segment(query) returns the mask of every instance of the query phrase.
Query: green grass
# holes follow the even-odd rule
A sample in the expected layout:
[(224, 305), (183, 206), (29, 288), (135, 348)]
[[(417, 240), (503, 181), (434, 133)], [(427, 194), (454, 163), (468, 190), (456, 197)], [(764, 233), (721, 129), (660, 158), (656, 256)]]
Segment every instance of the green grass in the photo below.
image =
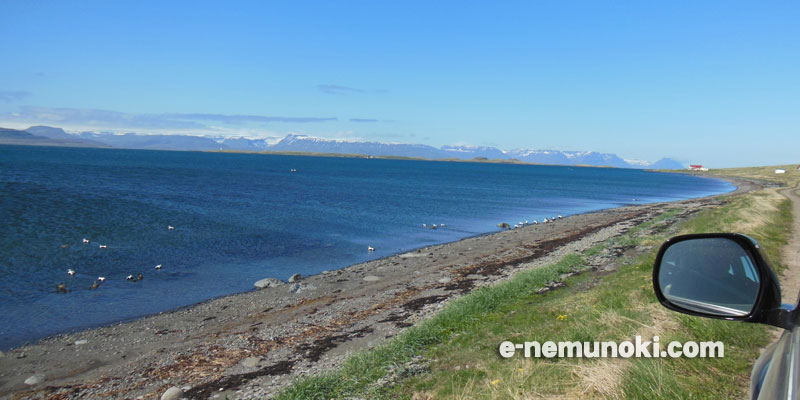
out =
[(483, 320), (497, 314), (499, 308), (507, 313), (509, 305), (515, 304), (521, 297), (530, 295), (530, 288), (541, 287), (548, 282), (559, 280), (560, 274), (583, 269), (583, 257), (573, 254), (565, 257), (557, 263), (541, 268), (522, 272), (512, 280), (490, 287), (482, 287), (463, 297), (454, 301), (434, 317), (406, 330), (401, 336), (380, 347), (351, 357), (340, 370), (332, 374), (322, 375), (297, 382), (277, 398), (284, 399), (326, 399), (346, 394), (369, 392), (370, 384), (385, 376), (389, 367), (408, 361), (411, 357), (470, 331), (481, 324)]
[[(710, 170), (709, 173), (719, 175), (746, 178), (775, 182), (784, 186), (793, 187), (797, 186), (800, 181), (800, 170), (797, 169), (800, 164), (792, 164), (790, 165), (784, 165), (757, 167), (736, 168), (714, 169)], [(782, 169), (786, 171), (784, 174), (776, 174), (775, 169)]]
[[(627, 234), (580, 254), (571, 254), (554, 264), (517, 274), (513, 279), (491, 287), (483, 287), (451, 303), (436, 315), (377, 348), (351, 357), (339, 371), (300, 380), (279, 395), (280, 399), (325, 399), (357, 396), (368, 398), (460, 399), (549, 397), (553, 396), (619, 398), (712, 398), (745, 396), (751, 369), (760, 349), (770, 341), (769, 328), (759, 325), (698, 318), (671, 312), (660, 306), (653, 293), (651, 278), (655, 247), (634, 259), (625, 260), (616, 272), (604, 275), (587, 272), (566, 279), (567, 287), (537, 295), (535, 290), (571, 271), (583, 271), (586, 258), (601, 253), (606, 246), (640, 246), (666, 240), (666, 233), (654, 234), (649, 230), (679, 212), (674, 209), (631, 230)], [(505, 359), (498, 355), (498, 346), (503, 341), (615, 341), (630, 340), (640, 334), (644, 340), (659, 334), (662, 345), (673, 341), (722, 341), (725, 345), (725, 357), (712, 359), (527, 359), (520, 357)], [(735, 197), (725, 206), (701, 213), (682, 227), (682, 232), (742, 231), (756, 238), (777, 268), (781, 245), (785, 244), (791, 221), (790, 203), (775, 196), (774, 191), (761, 191)], [(415, 356), (425, 359), (430, 368), (424, 372), (404, 373), (403, 366)], [(377, 384), (395, 370), (393, 384)]]

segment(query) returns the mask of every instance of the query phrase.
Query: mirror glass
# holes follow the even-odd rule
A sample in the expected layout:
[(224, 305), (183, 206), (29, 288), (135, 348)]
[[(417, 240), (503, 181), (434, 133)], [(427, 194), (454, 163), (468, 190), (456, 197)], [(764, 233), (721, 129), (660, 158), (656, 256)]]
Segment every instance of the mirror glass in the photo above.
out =
[(668, 247), (662, 258), (658, 274), (660, 289), (666, 299), (676, 306), (689, 310), (719, 316), (744, 316), (751, 312), (755, 304), (760, 286), (759, 274), (755, 263), (747, 251), (734, 241), (726, 238), (697, 238), (678, 242)]

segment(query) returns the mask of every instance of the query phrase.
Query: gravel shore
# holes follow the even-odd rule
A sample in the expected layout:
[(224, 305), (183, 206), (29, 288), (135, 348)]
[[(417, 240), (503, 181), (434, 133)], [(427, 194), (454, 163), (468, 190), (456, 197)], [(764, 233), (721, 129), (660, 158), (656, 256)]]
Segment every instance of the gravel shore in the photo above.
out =
[[(478, 287), (507, 279), (518, 271), (551, 263), (570, 253), (584, 251), (676, 206), (682, 210), (669, 224), (699, 211), (725, 203), (725, 195), (677, 202), (625, 207), (572, 216), (547, 224), (531, 225), (404, 253), (297, 280), (205, 302), (194, 306), (106, 327), (53, 337), (0, 354), (0, 397), (5, 398), (105, 398), (158, 399), (170, 389), (179, 398), (240, 398), (269, 397), (297, 377), (335, 368), (351, 353), (375, 346), (435, 312), (450, 300)], [(611, 249), (591, 260), (593, 269), (613, 268), (615, 258), (627, 249)], [(735, 180), (739, 192), (753, 189), (757, 184)]]

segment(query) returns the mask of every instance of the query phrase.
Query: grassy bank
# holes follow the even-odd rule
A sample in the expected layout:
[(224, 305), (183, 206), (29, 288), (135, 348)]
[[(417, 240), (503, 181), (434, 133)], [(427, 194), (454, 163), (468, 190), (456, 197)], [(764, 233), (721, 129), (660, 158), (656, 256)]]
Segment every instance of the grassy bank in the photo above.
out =
[[(679, 210), (674, 209), (630, 231), (625, 235), (580, 254), (571, 254), (554, 264), (517, 274), (513, 279), (494, 286), (481, 288), (451, 303), (435, 316), (411, 328), (382, 346), (350, 358), (340, 370), (329, 374), (301, 379), (279, 396), (283, 399), (323, 399), (352, 397), (379, 398), (440, 399), (566, 397), (640, 398), (743, 397), (748, 389), (749, 373), (761, 347), (769, 342), (769, 327), (696, 318), (668, 311), (658, 304), (652, 290), (652, 264), (658, 244), (675, 233), (722, 231), (736, 231), (749, 234), (759, 241), (776, 268), (780, 269), (778, 254), (787, 237), (791, 220), (790, 203), (771, 189), (735, 196), (725, 206), (702, 213), (687, 222), (664, 229), (662, 222), (670, 219)], [(579, 359), (575, 358), (551, 359), (500, 358), (497, 346), (504, 341), (630, 341), (636, 334), (647, 340), (658, 334), (661, 343), (712, 340), (725, 342), (725, 357), (712, 359)], [(599, 272), (586, 266), (609, 251), (612, 247), (629, 249), (613, 272)], [(537, 294), (537, 289), (562, 281), (565, 287)]]
[[(699, 176), (710, 175), (716, 175), (757, 180), (761, 181), (778, 183), (784, 186), (795, 187), (800, 183), (800, 170), (798, 170), (799, 163), (789, 165), (781, 165), (757, 167), (712, 169), (706, 172), (692, 172), (690, 173)], [(775, 171), (779, 169), (786, 171), (781, 174), (776, 174)]]

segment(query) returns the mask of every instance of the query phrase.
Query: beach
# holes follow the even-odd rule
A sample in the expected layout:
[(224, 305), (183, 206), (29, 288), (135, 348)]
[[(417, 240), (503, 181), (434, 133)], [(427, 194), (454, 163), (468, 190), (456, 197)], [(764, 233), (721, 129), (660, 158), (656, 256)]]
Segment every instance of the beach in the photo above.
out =
[[(724, 204), (726, 195), (671, 202), (624, 207), (571, 216), (548, 223), (483, 235), (395, 255), (304, 278), (297, 281), (211, 300), (186, 308), (95, 329), (53, 337), (5, 352), (0, 357), (0, 395), (4, 398), (160, 398), (170, 387), (178, 387), (188, 398), (248, 398), (273, 395), (297, 377), (337, 368), (349, 354), (378, 345), (442, 308), (449, 301), (477, 287), (502, 281), (520, 271), (555, 262), (566, 254), (583, 251), (619, 235), (669, 209), (679, 209), (676, 215), (649, 229), (667, 230), (699, 211)], [(599, 274), (615, 270), (618, 258), (644, 249), (613, 247), (589, 258), (590, 272)], [(756, 183), (736, 179), (737, 193), (759, 187)], [(40, 384), (26, 385), (25, 380), (40, 374)]]

